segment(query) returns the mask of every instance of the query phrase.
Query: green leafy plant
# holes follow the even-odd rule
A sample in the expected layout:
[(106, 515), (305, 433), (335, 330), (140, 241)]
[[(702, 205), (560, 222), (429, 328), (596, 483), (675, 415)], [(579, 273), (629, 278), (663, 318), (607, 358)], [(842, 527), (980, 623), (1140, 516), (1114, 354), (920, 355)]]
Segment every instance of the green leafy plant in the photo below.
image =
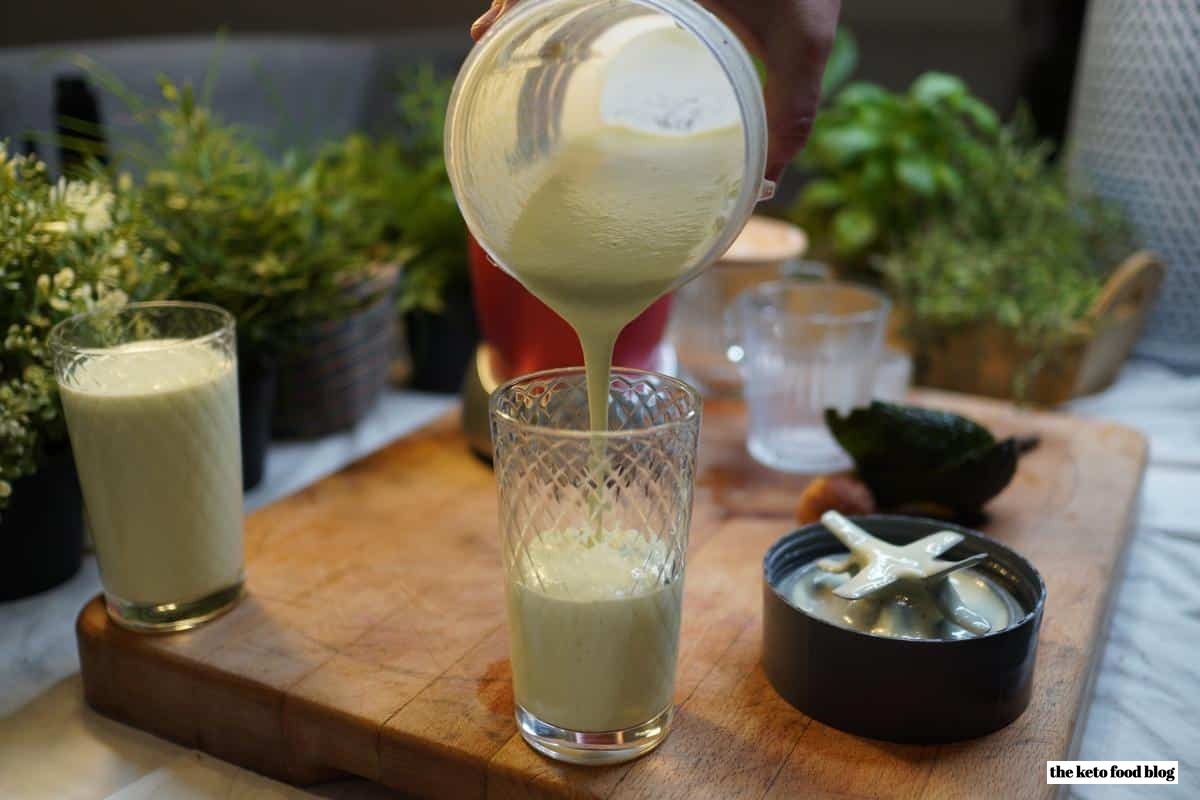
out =
[[(853, 83), (835, 95), (827, 107), (818, 114), (809, 143), (799, 160), (802, 168), (814, 177), (804, 188), (790, 215), (808, 230), (818, 255), (852, 268), (872, 267), (872, 257), (902, 245), (927, 219), (944, 212), (965, 195), (970, 176), (981, 162), (986, 162), (1000, 129), (996, 115), (986, 104), (971, 94), (960, 79), (934, 71), (918, 78), (905, 93), (893, 93), (870, 83)], [(836, 77), (827, 75), (827, 82), (834, 86)]]
[(791, 215), (808, 230), (818, 256), (833, 260), (844, 270), (883, 279), (896, 298), (917, 353), (958, 325), (991, 326), (1017, 345), (1024, 363), (1015, 365), (1014, 394), (1065, 345), (1088, 335), (1086, 319), (1108, 273), (1133, 251), (1133, 237), (1120, 211), (1092, 199), (1073, 197), (1062, 174), (1049, 164), (1050, 146), (1033, 140), (1028, 119), (1021, 115), (1011, 124), (1001, 125), (995, 113), (954, 76), (933, 72), (921, 76), (902, 94), (864, 83), (847, 85), (818, 115), (810, 142), (799, 162), (812, 178), (802, 191)]
[(1048, 146), (1023, 145), (1021, 135), (1007, 130), (976, 178), (974, 190), (953, 209), (934, 219), (885, 261), (884, 270), (894, 291), (917, 323), (949, 325), (988, 321), (1014, 330), (1022, 343), (1048, 344), (1075, 331), (1098, 294), (1108, 273), (1134, 249), (1131, 229), (1119, 209), (1092, 198), (1074, 199), (1061, 172), (1047, 165)]
[[(1075, 337), (1087, 335), (1086, 317), (1109, 272), (1134, 251), (1133, 231), (1120, 210), (1093, 198), (1073, 198), (1063, 173), (1048, 164), (1049, 145), (1031, 143), (1021, 123), (1003, 131), (973, 177), (971, 192), (952, 208), (933, 219), (885, 259), (883, 268), (890, 287), (907, 314), (908, 333), (917, 343), (929, 336), (945, 336), (954, 326), (988, 324), (1009, 330), (1016, 341), (1046, 356)], [(1026, 364), (1023, 369), (1035, 369), (1038, 364)]]
[(92, 179), (50, 181), (44, 164), (34, 157), (11, 156), (0, 141), (0, 337), (0, 484), (0, 508), (12, 492), (12, 480), (35, 473), (49, 450), (64, 443), (66, 434), (46, 338), (53, 325), (69, 316), (101, 306), (119, 306), (130, 300), (158, 299), (169, 293), (173, 277), (166, 262), (147, 242), (148, 221), (131, 181), (126, 176), (113, 181), (98, 173)]
[(370, 276), (378, 263), (398, 258), (402, 248), (390, 226), (388, 191), (380, 174), (392, 179), (393, 171), (379, 169), (395, 154), (359, 135), (312, 153), (291, 150), (280, 160), (271, 159), (248, 132), (221, 122), (197, 100), (191, 88), (162, 80), (163, 104), (148, 115), (157, 135), (143, 189), (146, 207), (156, 223), (162, 247), (176, 267), (177, 297), (216, 303), (235, 314), (240, 341), (259, 354), (284, 354), (293, 347), (298, 333), (315, 323), (344, 316), (367, 299), (347, 291)]
[(466, 231), (451, 188), (445, 166), (442, 141), (445, 116), (452, 84), (439, 76), (427, 65), (401, 74), (397, 90), (396, 115), (400, 130), (399, 147), (411, 171), (405, 186), (395, 196), (397, 212), (402, 218), (409, 255), (401, 281), (399, 305), (402, 312), (422, 311), (442, 313), (449, 297), (466, 297), (468, 290), (468, 274), (466, 256)]
[(832, 98), (850, 79), (858, 65), (858, 50), (857, 41), (849, 29), (842, 27), (838, 27), (835, 34), (822, 78), (821, 93), (823, 99)]

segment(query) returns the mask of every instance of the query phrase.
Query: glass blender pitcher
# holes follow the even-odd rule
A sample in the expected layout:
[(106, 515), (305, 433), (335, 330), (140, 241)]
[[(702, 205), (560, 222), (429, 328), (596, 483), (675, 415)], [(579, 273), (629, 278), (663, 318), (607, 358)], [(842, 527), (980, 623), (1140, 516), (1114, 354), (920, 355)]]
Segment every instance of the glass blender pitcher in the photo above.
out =
[[(467, 58), (452, 93), (445, 132), (446, 164), (460, 208), (474, 238), (498, 265), (566, 321), (578, 336), (586, 370), (560, 369), (515, 379), (477, 399), (490, 398), (517, 726), (526, 743), (547, 756), (578, 764), (611, 764), (637, 757), (659, 745), (670, 731), (700, 410), (698, 393), (673, 378), (631, 370), (610, 371), (619, 333), (658, 299), (700, 272), (731, 245), (759, 199), (774, 191), (763, 179), (767, 144), (763, 100), (751, 59), (729, 29), (691, 0), (527, 0), (502, 17)], [(543, 337), (557, 335), (527, 312), (521, 320)], [(507, 314), (522, 317), (516, 303)]]
[[(758, 201), (772, 196), (775, 184), (763, 179), (767, 147), (766, 117), (761, 88), (751, 58), (736, 36), (716, 17), (691, 0), (527, 0), (508, 11), (471, 52), (460, 72), (450, 100), (445, 131), (446, 163), (456, 198), (471, 233), (499, 266), (521, 280), (521, 266), (514, 263), (512, 236), (520, 215), (546, 181), (548, 168), (565, 149), (589, 139), (599, 130), (614, 127), (656, 137), (667, 150), (673, 140), (736, 127), (741, 139), (740, 163), (730, 176), (728, 196), (677, 268), (670, 290), (686, 281), (722, 254), (737, 236)], [(649, 172), (641, 180), (652, 183), (661, 177)], [(575, 187), (586, 193), (589, 184), (580, 180)]]
[[(766, 117), (761, 89), (750, 55), (722, 22), (691, 0), (527, 0), (507, 12), (474, 49), (461, 69), (450, 100), (445, 133), (446, 165), (457, 200), (471, 234), (492, 260), (579, 329), (554, 296), (562, 284), (588, 286), (586, 303), (574, 302), (575, 317), (604, 313), (629, 321), (657, 299), (697, 275), (732, 244), (759, 200), (772, 195), (774, 184), (763, 179), (767, 147)], [(473, 426), (470, 411), (507, 375), (482, 351), (468, 377), (465, 408), (468, 432), (480, 428), (480, 449), (486, 449), (482, 414)], [(504, 325), (539, 325), (535, 318), (504, 321)], [(695, 156), (709, 146), (713, 158)]]

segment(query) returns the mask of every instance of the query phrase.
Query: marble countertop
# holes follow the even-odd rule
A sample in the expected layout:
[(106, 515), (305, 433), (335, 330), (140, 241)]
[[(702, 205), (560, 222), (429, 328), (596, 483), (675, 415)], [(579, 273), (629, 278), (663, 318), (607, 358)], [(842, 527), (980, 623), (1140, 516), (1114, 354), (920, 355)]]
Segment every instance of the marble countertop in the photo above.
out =
[[(1135, 363), (1126, 368), (1117, 384), (1102, 394), (1072, 403), (1073, 413), (1116, 420), (1142, 430), (1151, 440), (1150, 460), (1126, 568), (1115, 597), (1113, 617), (1080, 741), (1078, 758), (1100, 760), (1179, 760), (1182, 786), (1198, 785), (1200, 764), (1200, 377), (1183, 377), (1155, 364)], [(90, 711), (83, 703), (72, 624), (78, 609), (100, 589), (94, 558), (87, 558), (82, 571), (64, 586), (32, 598), (0, 605), (0, 798), (75, 800), (110, 798), (115, 800), (321, 797), (369, 800), (393, 795), (364, 781), (345, 781), (302, 792), (106, 719)], [(246, 497), (247, 509), (256, 508), (290, 493), (401, 436), (453, 406), (448, 398), (391, 390), (368, 418), (352, 431), (313, 442), (277, 444), (270, 450), (265, 483)], [(1077, 787), (1077, 796), (1102, 798), (1150, 795), (1163, 790), (1156, 786)]]

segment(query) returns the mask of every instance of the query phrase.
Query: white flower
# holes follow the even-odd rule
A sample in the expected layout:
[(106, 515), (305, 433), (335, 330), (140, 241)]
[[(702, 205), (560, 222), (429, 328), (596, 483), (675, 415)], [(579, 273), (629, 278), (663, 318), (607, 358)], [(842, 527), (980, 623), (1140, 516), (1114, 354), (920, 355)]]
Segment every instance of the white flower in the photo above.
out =
[(103, 304), (107, 307), (118, 308), (125, 305), (128, 301), (128, 296), (122, 289), (107, 288), (102, 285), (99, 289), (99, 302)]
[(52, 191), (52, 199), (65, 205), (75, 215), (79, 218), (79, 226), (84, 232), (95, 233), (106, 230), (112, 226), (111, 212), (114, 199), (113, 195), (96, 182), (71, 181), (61, 178)]
[(282, 274), (283, 271), (281, 261), (272, 253), (268, 253), (256, 262), (252, 267), (252, 271), (257, 275), (261, 277), (265, 277), (277, 274)]

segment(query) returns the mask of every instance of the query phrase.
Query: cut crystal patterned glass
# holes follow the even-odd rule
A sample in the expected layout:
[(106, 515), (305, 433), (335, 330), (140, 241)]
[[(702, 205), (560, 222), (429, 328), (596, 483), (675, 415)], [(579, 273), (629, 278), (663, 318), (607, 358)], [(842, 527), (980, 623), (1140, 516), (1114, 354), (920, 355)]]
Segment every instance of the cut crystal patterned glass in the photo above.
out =
[(614, 370), (608, 387), (608, 430), (590, 432), (585, 374), (578, 368), (540, 373), (515, 380), (497, 390), (491, 398), (491, 422), (506, 575), (510, 646), (518, 727), (529, 745), (549, 756), (576, 763), (617, 763), (649, 751), (669, 733), (682, 593), (700, 419), (700, 398), (694, 390), (674, 378), (630, 370)]
[(660, 579), (666, 584), (682, 575), (691, 511), (701, 400), (690, 386), (666, 376), (630, 370), (614, 370), (610, 384), (607, 433), (589, 433), (586, 382), (582, 369), (568, 369), (534, 374), (497, 390), (492, 399), (492, 433), (507, 569), (519, 563), (531, 539), (551, 531), (600, 527), (605, 530), (634, 530), (661, 540), (672, 554)]

